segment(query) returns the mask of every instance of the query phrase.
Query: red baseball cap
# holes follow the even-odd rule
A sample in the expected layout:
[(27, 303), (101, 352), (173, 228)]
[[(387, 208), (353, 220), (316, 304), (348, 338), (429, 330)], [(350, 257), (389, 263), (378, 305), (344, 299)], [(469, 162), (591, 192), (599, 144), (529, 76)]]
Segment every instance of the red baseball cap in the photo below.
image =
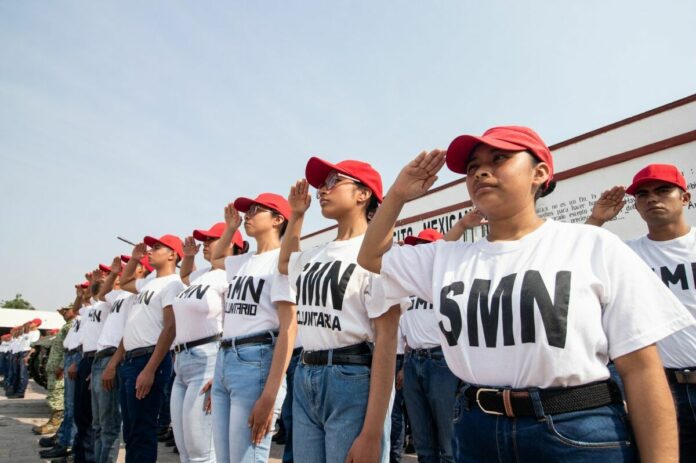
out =
[[(139, 263), (142, 265), (150, 272), (154, 269), (153, 268), (149, 263), (148, 257), (144, 257), (140, 259)], [(126, 255), (120, 255), (121, 259), (124, 263), (128, 263), (130, 261), (131, 257), (132, 256)]]
[(174, 235), (164, 235), (159, 238), (155, 238), (151, 236), (145, 236), (143, 240), (147, 246), (152, 247), (157, 244), (160, 244), (174, 251), (179, 257), (179, 258), (183, 258), (183, 244), (180, 238)]
[[(201, 230), (197, 229), (193, 231), (193, 236), (195, 240), (202, 241), (206, 241), (210, 239), (219, 239), (225, 231), (226, 225), (223, 221), (215, 224), (208, 230)], [(244, 241), (241, 234), (238, 229), (234, 234), (232, 243), (242, 250), (244, 247)]]
[(549, 165), (551, 172), (546, 187), (553, 178), (553, 158), (549, 149), (539, 135), (530, 128), (522, 126), (502, 126), (488, 129), (482, 136), (462, 135), (454, 139), (447, 150), (446, 163), (449, 169), (456, 173), (465, 174), (469, 157), (477, 145), (482, 143), (495, 148), (507, 151), (528, 151), (539, 160)]
[(642, 169), (634, 176), (632, 184), (626, 189), (626, 193), (630, 195), (634, 195), (639, 187), (645, 183), (652, 181), (662, 181), (676, 186), (685, 191), (687, 190), (686, 182), (684, 177), (681, 172), (676, 166), (668, 164), (650, 164)]
[(83, 288), (88, 288), (90, 286), (90, 282), (89, 281), (85, 281), (80, 284), (80, 286)]
[(42, 320), (38, 318), (36, 318), (30, 321), (30, 323), (37, 325), (35, 326), (40, 326), (42, 324)]
[(244, 213), (248, 211), (252, 204), (259, 204), (275, 211), (282, 215), (287, 220), (289, 220), (291, 213), (291, 208), (286, 198), (280, 195), (269, 193), (262, 193), (254, 199), (243, 197), (237, 198), (234, 202), (235, 209)]
[(404, 239), (404, 243), (408, 245), (414, 245), (433, 242), (438, 240), (443, 239), (444, 235), (436, 230), (431, 228), (423, 229), (417, 236), (408, 236)]
[(48, 334), (51, 335), (57, 334), (60, 330), (58, 329), (50, 329), (52, 330), (48, 330)]
[(343, 174), (356, 179), (369, 188), (380, 203), (383, 201), (383, 189), (381, 175), (369, 164), (364, 162), (353, 160), (347, 160), (334, 164), (316, 157), (311, 157), (306, 166), (305, 175), (309, 184), (316, 188), (321, 186), (332, 171), (336, 171)]
[(102, 272), (109, 273), (111, 272), (111, 267), (107, 265), (103, 264), (99, 264), (99, 268)]

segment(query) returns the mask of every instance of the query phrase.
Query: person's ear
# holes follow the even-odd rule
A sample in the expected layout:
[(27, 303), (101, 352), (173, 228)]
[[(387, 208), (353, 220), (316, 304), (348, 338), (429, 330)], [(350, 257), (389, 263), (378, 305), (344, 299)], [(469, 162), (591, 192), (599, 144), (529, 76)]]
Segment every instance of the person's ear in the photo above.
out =
[(691, 197), (691, 196), (690, 192), (686, 191), (685, 190), (682, 194), (682, 199), (681, 197), (682, 203), (685, 206), (689, 205)]
[(551, 173), (550, 167), (547, 163), (543, 162), (538, 162), (534, 167), (533, 177), (534, 191), (536, 191), (544, 186), (550, 177)]

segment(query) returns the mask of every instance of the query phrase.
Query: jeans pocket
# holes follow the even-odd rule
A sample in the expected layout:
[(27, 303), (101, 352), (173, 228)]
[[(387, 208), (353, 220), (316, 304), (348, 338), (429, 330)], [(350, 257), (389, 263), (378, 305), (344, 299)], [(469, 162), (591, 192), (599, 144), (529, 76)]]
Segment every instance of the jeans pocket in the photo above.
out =
[(337, 377), (342, 379), (351, 380), (360, 380), (369, 379), (371, 371), (370, 367), (363, 365), (333, 365), (332, 368)]
[(546, 420), (547, 429), (555, 440), (567, 446), (581, 448), (597, 448), (597, 449), (626, 447), (632, 445), (632, 435), (625, 412), (622, 405), (609, 405), (588, 410), (552, 415), (547, 415)]
[(272, 346), (251, 346), (249, 347), (241, 347), (236, 350), (237, 358), (239, 362), (252, 365), (261, 365), (266, 359), (268, 352), (272, 352)]

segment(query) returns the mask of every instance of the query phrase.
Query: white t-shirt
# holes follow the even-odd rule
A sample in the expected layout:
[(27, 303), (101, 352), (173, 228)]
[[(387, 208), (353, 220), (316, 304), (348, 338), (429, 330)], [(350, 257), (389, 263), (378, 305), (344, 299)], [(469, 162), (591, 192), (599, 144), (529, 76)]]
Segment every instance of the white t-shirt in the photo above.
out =
[[(163, 329), (163, 308), (172, 305), (177, 294), (186, 287), (177, 273), (166, 276), (149, 280), (142, 286), (129, 312), (123, 335), (124, 350), (129, 351), (139, 348), (155, 346)], [(135, 284), (138, 285), (139, 279)]]
[(397, 335), (397, 355), (403, 355), (405, 352), (405, 341), (401, 327), (401, 325), (399, 325)]
[(278, 263), (280, 248), (259, 254), (250, 253), (228, 257), (224, 260), (228, 285), (223, 320), (223, 338), (227, 339), (242, 336), (251, 335), (270, 330), (278, 330), (279, 322), (276, 303), (280, 301), (293, 301), (287, 283), (282, 284), (283, 280), (279, 280)]
[(75, 318), (64, 340), (63, 344), (65, 349), (70, 350), (76, 349), (80, 344), (79, 335), (81, 320), (79, 315), (75, 317)]
[(211, 270), (211, 266), (207, 265), (202, 268), (192, 271), (189, 277), (188, 281), (192, 284), (196, 280)]
[(413, 296), (410, 299), (410, 305), (406, 310), (400, 320), (400, 328), (406, 340), (407, 345), (413, 349), (429, 349), (440, 345), (439, 333), (440, 331), (432, 303), (417, 297)]
[(96, 351), (99, 338), (103, 327), (109, 315), (109, 303), (102, 301), (96, 301), (89, 309), (86, 314), (82, 314), (83, 325), (81, 328), (81, 337), (83, 348), (83, 352), (91, 352)]
[(329, 242), (306, 251), (293, 253), (289, 262), (289, 275), (290, 287), (297, 304), (298, 332), (304, 349), (309, 351), (335, 349), (374, 340), (372, 318), (377, 318), (386, 312), (391, 306), (385, 299), (380, 280), (376, 275), (364, 269), (357, 264), (357, 255), (364, 237), (363, 235), (347, 240)]
[(22, 334), (19, 339), (20, 341), (19, 348), (19, 352), (26, 352), (31, 350), (31, 344), (39, 340), (40, 338), (40, 334), (39, 330), (35, 330), (27, 333)]
[[(681, 302), (694, 317), (696, 317), (696, 228), (692, 228), (687, 234), (679, 238), (666, 241), (654, 241), (645, 236), (635, 240), (627, 241), (628, 245), (648, 264), (662, 281)], [(657, 344), (665, 367), (670, 368), (683, 368), (696, 367), (696, 324), (660, 340)]]
[(97, 343), (97, 351), (113, 347), (118, 347), (122, 338), (124, 326), (127, 319), (129, 309), (137, 298), (137, 295), (123, 290), (114, 290), (106, 294), (105, 298), (108, 308), (108, 314)]
[(440, 329), (440, 341), (449, 367), (460, 379), (473, 384), (518, 388), (575, 386), (609, 378), (606, 362), (647, 346), (694, 323), (694, 319), (637, 255), (612, 233), (592, 226), (560, 223), (548, 219), (541, 227), (519, 240), (503, 242), (478, 241), (474, 243), (442, 242), (394, 248), (383, 256), (382, 273), (386, 278), (386, 296), (414, 295), (433, 302)]
[(5, 353), (8, 351), (9, 347), (9, 342), (7, 341), (2, 341), (0, 344), (0, 353)]
[(187, 343), (222, 333), (222, 315), (227, 287), (227, 278), (224, 270), (213, 270), (204, 273), (199, 277), (191, 281), (191, 285), (186, 288), (177, 295), (174, 301), (173, 306), (176, 324), (176, 337), (175, 344)]

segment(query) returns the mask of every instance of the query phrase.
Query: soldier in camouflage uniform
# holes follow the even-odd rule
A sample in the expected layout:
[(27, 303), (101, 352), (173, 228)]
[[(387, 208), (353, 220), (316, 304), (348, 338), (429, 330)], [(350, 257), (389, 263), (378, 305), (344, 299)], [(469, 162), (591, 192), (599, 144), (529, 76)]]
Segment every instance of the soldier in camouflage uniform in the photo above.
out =
[[(48, 434), (55, 433), (60, 426), (63, 418), (64, 404), (64, 393), (63, 368), (64, 352), (63, 341), (72, 323), (72, 320), (66, 322), (59, 332), (51, 340), (51, 344), (45, 371), (46, 372), (48, 393), (46, 399), (52, 412), (49, 421), (41, 426), (35, 426), (32, 430), (37, 434)], [(62, 308), (58, 312), (65, 317), (66, 308)]]

